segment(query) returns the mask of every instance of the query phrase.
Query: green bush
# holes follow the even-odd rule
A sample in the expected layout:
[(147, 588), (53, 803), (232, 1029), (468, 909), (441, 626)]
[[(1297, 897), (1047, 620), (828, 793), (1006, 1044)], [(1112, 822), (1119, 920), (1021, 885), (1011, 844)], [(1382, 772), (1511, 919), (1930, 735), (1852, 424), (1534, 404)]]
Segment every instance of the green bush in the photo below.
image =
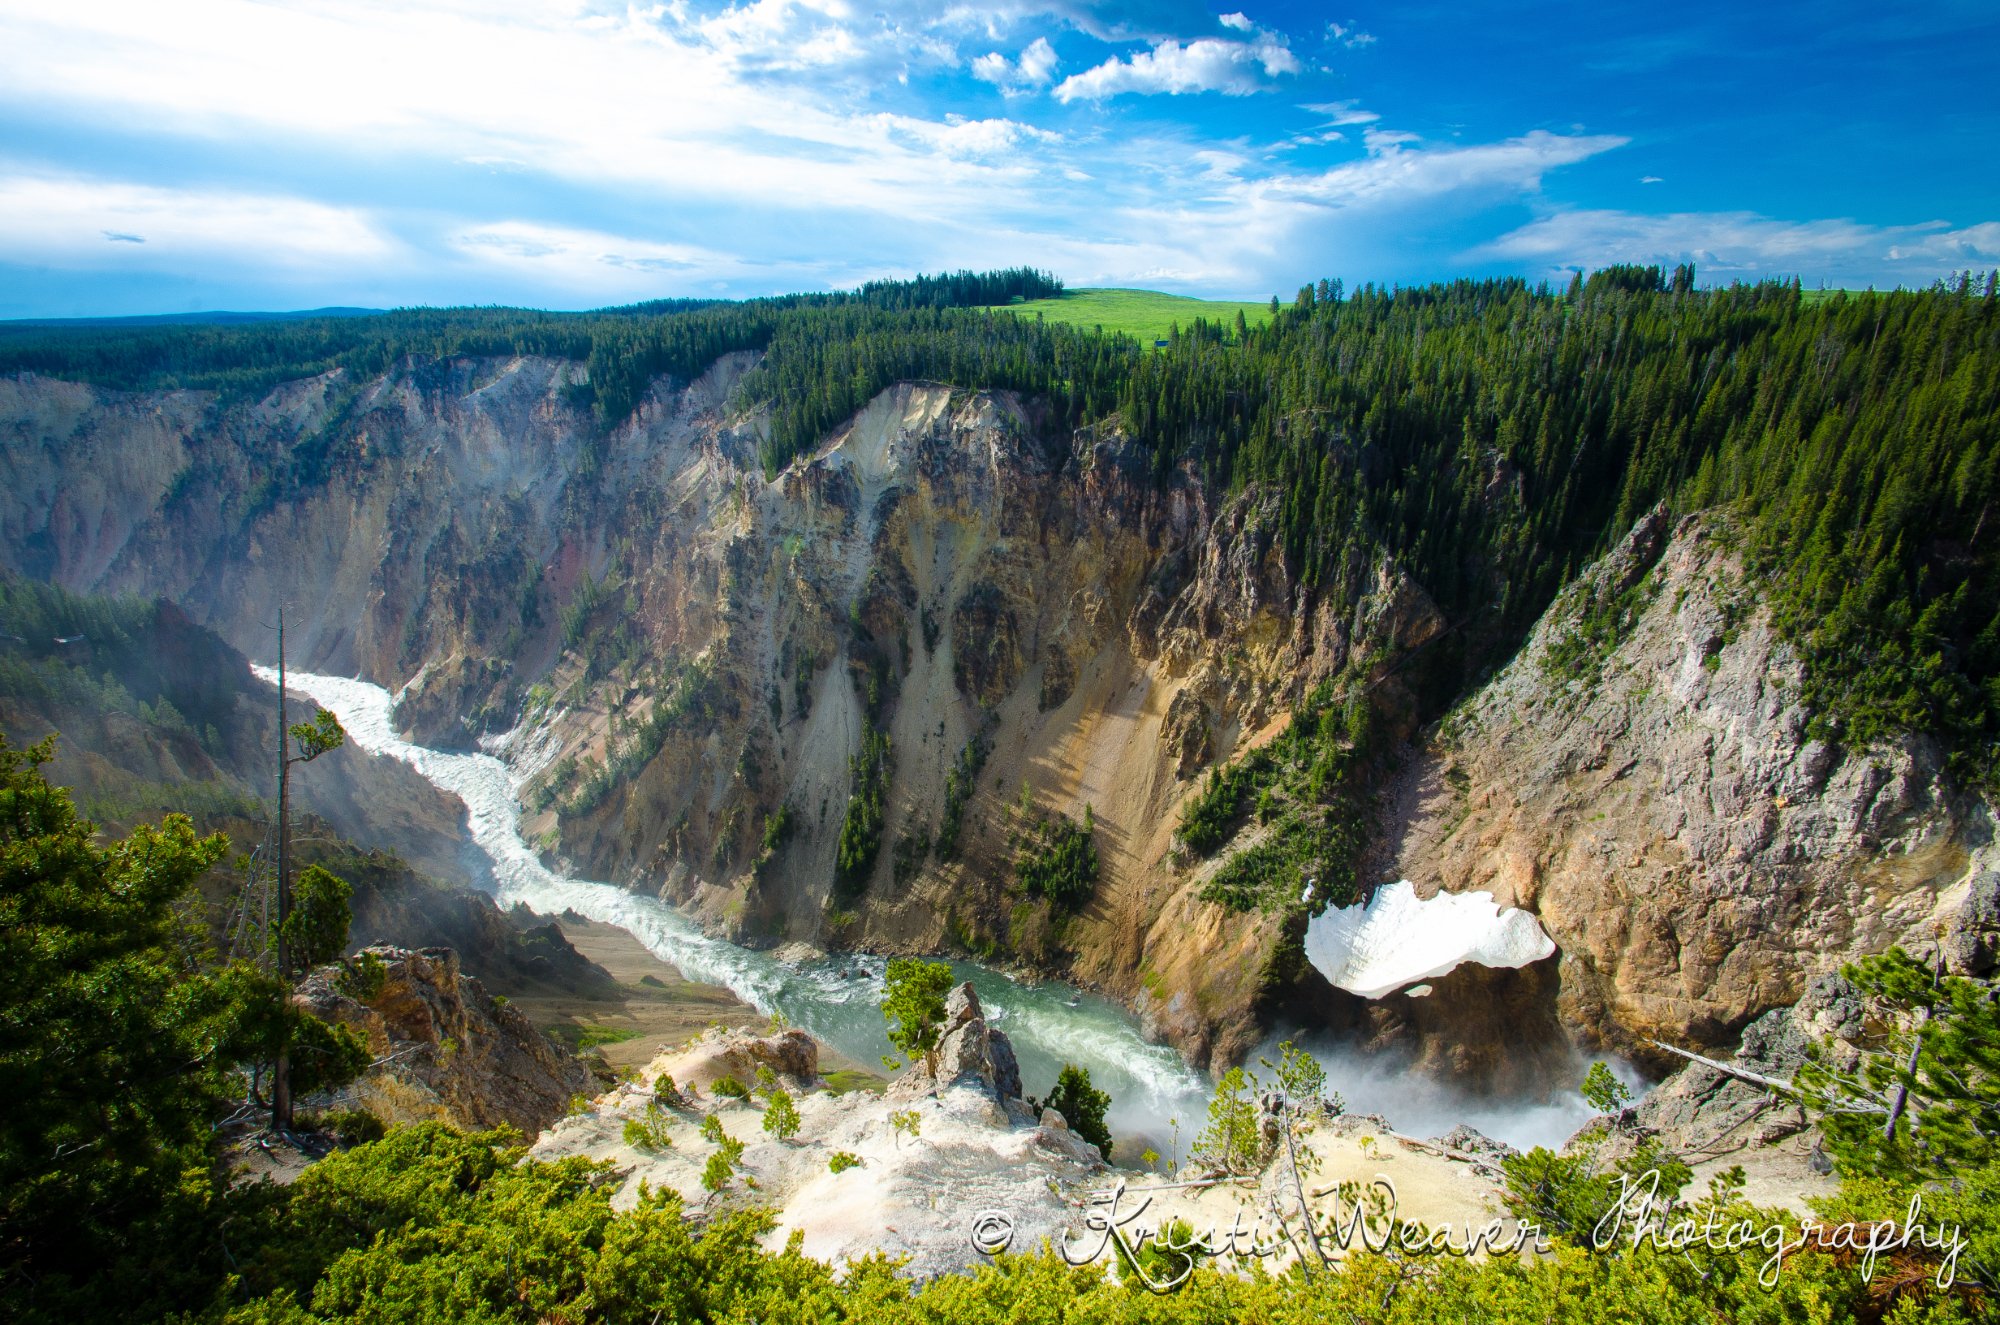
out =
[(1051, 1107), (1061, 1114), (1067, 1124), (1084, 1140), (1096, 1146), (1107, 1163), (1111, 1160), (1113, 1142), (1104, 1119), (1112, 1099), (1108, 1093), (1094, 1088), (1087, 1070), (1066, 1062), (1060, 1071), (1057, 1083), (1047, 1099), (1038, 1103), (1031, 1098), (1028, 1102), (1032, 1108)]
[(765, 1131), (780, 1141), (787, 1141), (797, 1134), (801, 1124), (800, 1115), (790, 1095), (780, 1087), (770, 1093), (762, 1124)]
[(912, 1063), (929, 1058), (937, 1044), (946, 1009), (945, 1000), (954, 978), (949, 965), (913, 958), (895, 958), (887, 965), (882, 1012), (888, 1024), (888, 1040)]
[(649, 1100), (639, 1116), (627, 1120), (622, 1131), (622, 1138), (625, 1144), (639, 1149), (662, 1150), (671, 1147), (671, 1130), (677, 1120), (657, 1097)]
[(1017, 880), (1030, 897), (1046, 898), (1057, 911), (1070, 912), (1079, 909), (1094, 893), (1100, 867), (1094, 841), (1094, 811), (1087, 804), (1081, 826), (1059, 812), (1038, 817), (1019, 833), (1014, 863)]
[(332, 1112), (323, 1119), (323, 1127), (335, 1136), (342, 1145), (351, 1148), (382, 1139), (387, 1133), (387, 1126), (378, 1116), (362, 1108)]

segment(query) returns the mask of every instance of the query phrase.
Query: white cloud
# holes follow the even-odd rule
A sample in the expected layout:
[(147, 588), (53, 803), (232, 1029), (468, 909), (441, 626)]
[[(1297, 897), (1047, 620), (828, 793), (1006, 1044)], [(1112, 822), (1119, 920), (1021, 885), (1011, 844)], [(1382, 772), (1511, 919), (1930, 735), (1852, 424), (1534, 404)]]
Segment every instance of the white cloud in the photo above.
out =
[(1421, 141), (1419, 135), (1407, 131), (1379, 129), (1371, 127), (1364, 130), (1363, 137), (1365, 147), (1372, 154), (1383, 153), (1404, 145)]
[(1371, 34), (1349, 24), (1329, 23), (1327, 29), (1328, 38), (1350, 49), (1356, 49), (1374, 44), (1377, 39)]
[(1045, 37), (1038, 37), (1021, 54), (1017, 61), (1010, 61), (1003, 55), (995, 51), (979, 57), (972, 62), (971, 71), (974, 77), (993, 84), (1012, 94), (1046, 86), (1051, 82), (1060, 62), (1051, 44)]
[(988, 159), (1006, 157), (1025, 145), (1061, 142), (1061, 135), (1008, 119), (998, 118), (971, 120), (958, 116), (948, 116), (944, 123), (896, 115), (878, 115), (874, 120), (895, 135), (950, 157)]
[(1943, 262), (1947, 264), (1989, 264), (2000, 260), (2000, 222), (1984, 222), (1956, 230), (1926, 227), (1907, 227), (1908, 232), (1931, 229), (1929, 233), (1892, 243), (1886, 252), (1890, 261)]
[(1358, 103), (1352, 100), (1327, 103), (1305, 103), (1301, 108), (1310, 112), (1327, 116), (1332, 126), (1341, 127), (1374, 123), (1380, 119), (1379, 114), (1358, 107)]
[(590, 230), (509, 221), (462, 228), (447, 237), (447, 244), (466, 260), (507, 269), (542, 286), (612, 295), (630, 294), (637, 276), (668, 275), (675, 279), (669, 284), (683, 288), (696, 281), (709, 282), (741, 275), (749, 265), (736, 257), (698, 246), (670, 244)]
[(1150, 51), (1138, 52), (1123, 60), (1115, 58), (1065, 80), (1053, 93), (1060, 101), (1099, 100), (1123, 94), (1184, 94), (1214, 91), (1232, 95), (1247, 95), (1269, 89), (1271, 78), (1301, 72), (1301, 65), (1279, 34), (1259, 32), (1253, 41), (1243, 42), (1204, 37), (1184, 44), (1170, 40), (1159, 41)]
[(154, 266), (177, 259), (221, 256), (249, 265), (278, 270), (325, 267), (383, 259), (399, 247), (361, 212), (290, 197), (235, 192), (168, 189), (75, 176), (17, 174), (0, 178), (0, 251), (7, 259), (93, 267), (138, 262)]
[(1579, 267), (1594, 268), (1617, 262), (1694, 262), (1708, 277), (1751, 277), (1809, 271), (1866, 280), (1906, 278), (1920, 283), (1957, 268), (2000, 262), (2000, 223), (1985, 222), (1954, 230), (1942, 222), (1883, 227), (1842, 219), (1786, 221), (1747, 212), (1646, 215), (1610, 210), (1569, 210), (1540, 218), (1476, 250), (1470, 257), (1542, 261), (1553, 270)]
[[(534, 299), (572, 306), (678, 292), (745, 293), (850, 283), (873, 276), (1031, 260), (1082, 284), (1168, 283), (1219, 293), (1292, 288), (1302, 271), (1395, 276), (1433, 259), (1412, 233), (1453, 217), (1452, 247), (1474, 243), (1481, 209), (1534, 201), (1547, 172), (1618, 147), (1623, 138), (1541, 132), (1495, 142), (1426, 144), (1348, 99), (1304, 105), (1324, 120), (1293, 139), (1219, 141), (1185, 116), (1132, 116), (1120, 132), (1043, 130), (1032, 113), (969, 119), (914, 110), (892, 80), (983, 52), (971, 72), (1016, 96), (1051, 87), (1068, 104), (1142, 93), (1263, 91), (1305, 71), (1283, 38), (1232, 12), (1024, 0), (925, 12), (908, 0), (747, 0), (715, 13), (679, 1), (634, 9), (597, 0), (177, 0), (171, 6), (123, 0), (57, 7), (40, 0), (0, 0), (0, 125), (50, 118), (105, 138), (143, 126), (155, 159), (214, 162), (215, 177), (258, 179), (281, 143), (297, 179), (322, 169), (340, 202), (298, 197), (302, 185), (181, 188), (87, 180), (21, 158), (31, 134), (9, 135), (0, 167), (0, 261), (87, 270), (314, 272), (319, 302)], [(1496, 242), (1486, 260), (1531, 265), (1678, 245), (1729, 256), (1749, 242), (1718, 225), (1694, 235), (1609, 213), (1555, 213)], [(1891, 269), (1991, 264), (1992, 225), (1863, 231), (1854, 249), (1824, 238), (1828, 262), (1864, 250)], [(1062, 79), (1055, 43), (1083, 52), (1094, 32), (1130, 53)], [(1342, 142), (1359, 128), (1367, 149), (1326, 170), (1327, 153), (1285, 148)], [(463, 207), (443, 190), (475, 170), (492, 176)], [(444, 183), (427, 195), (404, 181), (431, 168)], [(1751, 228), (1752, 249), (1774, 247), (1778, 233)], [(356, 161), (390, 163), (378, 180)]]
[(1493, 144), (1411, 149), (1415, 136), (1403, 132), (1370, 130), (1366, 133), (1369, 156), (1319, 173), (1277, 176), (1259, 185), (1271, 195), (1333, 208), (1390, 207), (1452, 195), (1534, 194), (1547, 172), (1620, 147), (1629, 140), (1613, 136), (1565, 136), (1539, 131)]
[(1641, 176), (1639, 183), (1649, 185), (1664, 182), (1662, 177), (1651, 175)]

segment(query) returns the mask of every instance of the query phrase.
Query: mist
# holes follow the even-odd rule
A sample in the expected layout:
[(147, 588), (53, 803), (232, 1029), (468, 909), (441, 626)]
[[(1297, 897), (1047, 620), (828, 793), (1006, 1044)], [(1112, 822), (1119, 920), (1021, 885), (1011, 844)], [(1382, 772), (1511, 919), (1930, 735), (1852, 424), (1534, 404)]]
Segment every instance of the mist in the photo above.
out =
[[(1412, 1056), (1400, 1053), (1369, 1053), (1320, 1035), (1275, 1033), (1253, 1057), (1277, 1061), (1277, 1045), (1288, 1038), (1315, 1058), (1326, 1071), (1328, 1094), (1339, 1094), (1348, 1114), (1380, 1114), (1397, 1133), (1423, 1139), (1441, 1136), (1463, 1123), (1486, 1136), (1523, 1150), (1538, 1146), (1556, 1149), (1595, 1115), (1577, 1090), (1593, 1059), (1580, 1053), (1573, 1055), (1569, 1070), (1547, 1082), (1545, 1091), (1536, 1096), (1496, 1095), (1473, 1091), (1412, 1069)], [(1607, 1055), (1606, 1061), (1637, 1100), (1651, 1087), (1632, 1064)]]

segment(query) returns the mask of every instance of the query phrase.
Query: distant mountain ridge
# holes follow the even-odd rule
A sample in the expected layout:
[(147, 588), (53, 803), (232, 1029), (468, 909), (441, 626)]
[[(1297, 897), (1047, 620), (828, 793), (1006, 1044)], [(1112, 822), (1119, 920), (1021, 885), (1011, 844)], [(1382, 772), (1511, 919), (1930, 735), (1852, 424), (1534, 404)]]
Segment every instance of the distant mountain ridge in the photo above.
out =
[(322, 318), (374, 316), (387, 310), (350, 306), (331, 306), (313, 309), (286, 311), (238, 311), (218, 310), (160, 314), (142, 314), (90, 317), (0, 319), (0, 327), (103, 327), (169, 325), (229, 325)]

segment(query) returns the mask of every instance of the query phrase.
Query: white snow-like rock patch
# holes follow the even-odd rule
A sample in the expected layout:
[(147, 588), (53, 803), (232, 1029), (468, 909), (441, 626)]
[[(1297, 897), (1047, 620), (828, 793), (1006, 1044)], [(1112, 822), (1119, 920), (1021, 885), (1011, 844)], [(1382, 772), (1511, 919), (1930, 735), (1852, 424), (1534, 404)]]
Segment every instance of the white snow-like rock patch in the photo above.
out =
[(1552, 955), (1556, 947), (1531, 913), (1517, 908), (1498, 906), (1489, 892), (1441, 893), (1427, 900), (1418, 898), (1409, 881), (1398, 881), (1379, 888), (1367, 905), (1327, 910), (1312, 920), (1303, 939), (1306, 959), (1334, 985), (1362, 997), (1375, 1000), (1409, 984), (1443, 976), (1467, 961), (1490, 967), (1519, 968)]

